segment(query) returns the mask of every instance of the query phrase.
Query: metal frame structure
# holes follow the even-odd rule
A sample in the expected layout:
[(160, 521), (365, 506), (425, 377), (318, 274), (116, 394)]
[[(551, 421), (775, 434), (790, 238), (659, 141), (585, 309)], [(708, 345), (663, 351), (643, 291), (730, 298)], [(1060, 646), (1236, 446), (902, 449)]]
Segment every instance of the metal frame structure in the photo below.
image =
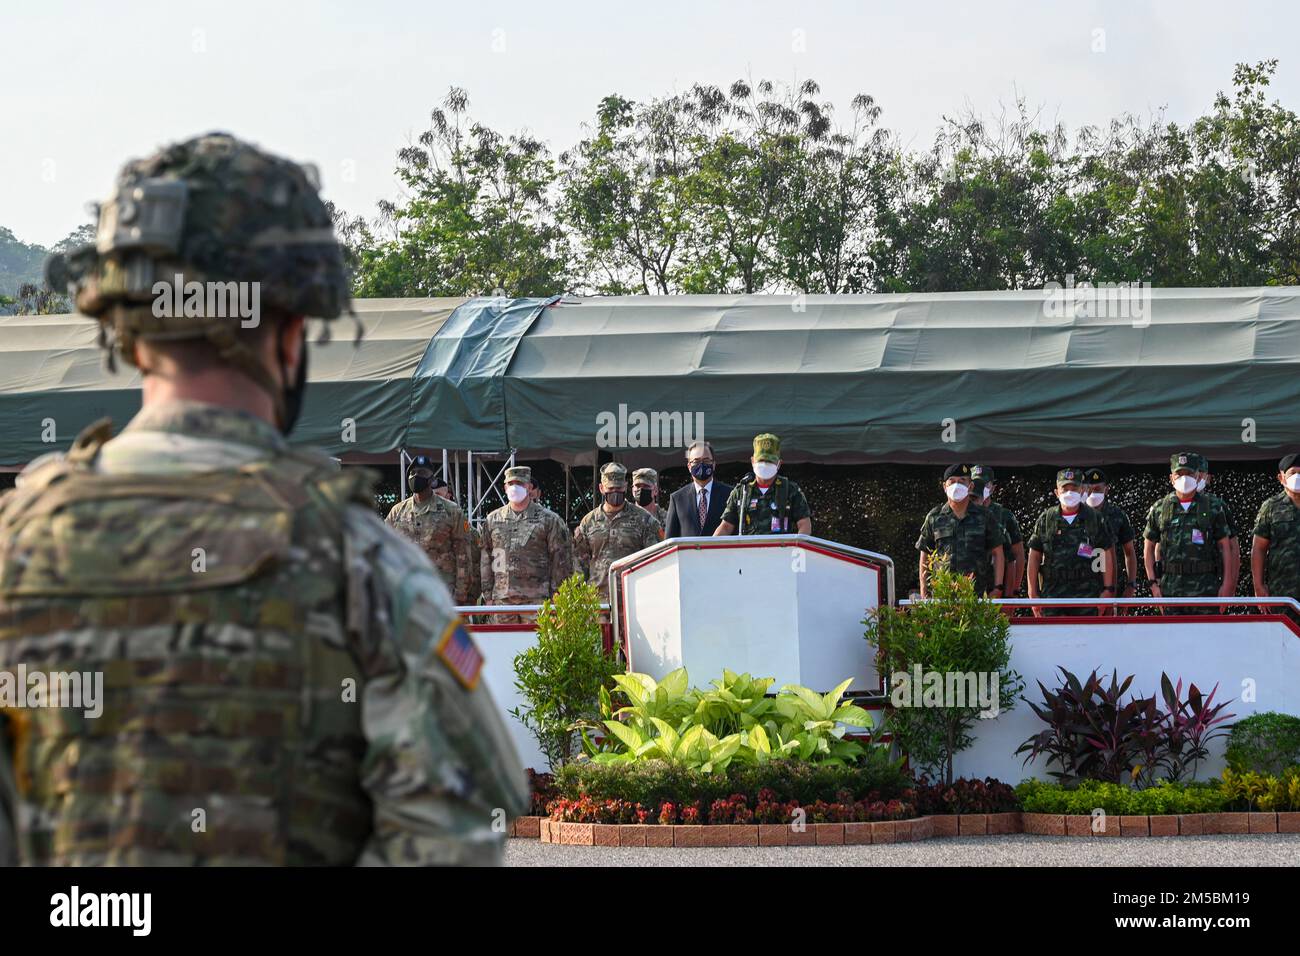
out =
[[(462, 505), (468, 521), (476, 530), (480, 528), (489, 510), (506, 503), (500, 483), (505, 470), (515, 465), (516, 450), (512, 448), (507, 452), (465, 450), (464, 477), (464, 497), (462, 497), (462, 476), (461, 451), (452, 451), (441, 448), (442, 465), (435, 473), (435, 477), (444, 477), (451, 488), (454, 500)], [(406, 476), (410, 461), (415, 457), (403, 446), (399, 451), (399, 501), (408, 496)], [(493, 475), (492, 465), (501, 461), (501, 466)], [(487, 478), (487, 491), (484, 490), (484, 477)]]

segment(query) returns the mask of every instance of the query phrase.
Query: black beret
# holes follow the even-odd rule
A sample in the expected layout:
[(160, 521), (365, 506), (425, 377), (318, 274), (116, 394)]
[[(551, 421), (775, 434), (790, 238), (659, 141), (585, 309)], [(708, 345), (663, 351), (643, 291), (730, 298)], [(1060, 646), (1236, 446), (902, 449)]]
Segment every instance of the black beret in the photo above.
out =
[(1099, 468), (1094, 467), (1085, 470), (1084, 475), (1085, 482), (1089, 484), (1107, 484), (1107, 479), (1105, 473)]
[(943, 476), (944, 481), (954, 477), (970, 477), (970, 465), (966, 464), (953, 464), (946, 469)]
[(1292, 453), (1282, 458), (1279, 462), (1278, 469), (1280, 473), (1285, 473), (1287, 470), (1296, 465), (1297, 461), (1300, 460), (1300, 453)]

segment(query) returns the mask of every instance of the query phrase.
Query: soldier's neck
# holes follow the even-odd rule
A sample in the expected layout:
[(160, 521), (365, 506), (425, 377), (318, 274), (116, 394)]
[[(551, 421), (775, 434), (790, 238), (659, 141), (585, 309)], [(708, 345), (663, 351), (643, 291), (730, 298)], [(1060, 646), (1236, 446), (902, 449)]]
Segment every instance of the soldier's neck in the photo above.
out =
[(608, 514), (615, 514), (621, 511), (626, 505), (620, 505), (616, 507), (612, 506), (607, 502), (603, 504), (604, 511)]
[(269, 394), (239, 373), (227, 369), (213, 368), (180, 375), (167, 368), (164, 360), (142, 378), (142, 408), (177, 401), (192, 401), (206, 403), (252, 414), (275, 426), (276, 422), (274, 404)]
[(517, 513), (521, 513), (526, 510), (531, 505), (532, 501), (525, 501), (520, 503), (510, 502), (508, 503), (510, 508)]

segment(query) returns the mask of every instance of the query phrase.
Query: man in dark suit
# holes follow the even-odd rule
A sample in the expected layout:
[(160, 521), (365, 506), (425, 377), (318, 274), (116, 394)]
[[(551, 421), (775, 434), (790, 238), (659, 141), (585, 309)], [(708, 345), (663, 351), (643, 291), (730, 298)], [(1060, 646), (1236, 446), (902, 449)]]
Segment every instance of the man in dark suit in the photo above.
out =
[(715, 465), (713, 449), (708, 442), (698, 441), (689, 446), (686, 452), (687, 464), (693, 482), (671, 494), (667, 511), (665, 537), (712, 536), (719, 524), (732, 486), (713, 480)]

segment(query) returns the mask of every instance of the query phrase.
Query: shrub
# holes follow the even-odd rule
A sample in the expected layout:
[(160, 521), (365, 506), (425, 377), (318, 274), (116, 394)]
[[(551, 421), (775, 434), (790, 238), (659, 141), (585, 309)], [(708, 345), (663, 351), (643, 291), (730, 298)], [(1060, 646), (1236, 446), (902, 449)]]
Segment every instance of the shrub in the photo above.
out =
[(1084, 682), (1062, 667), (1062, 684), (1051, 692), (1039, 681), (1042, 705), (1026, 702), (1047, 727), (1021, 744), (1016, 753), (1026, 753), (1025, 765), (1044, 755), (1051, 775), (1067, 785), (1083, 779), (1151, 786), (1160, 774), (1172, 782), (1194, 775), (1199, 762), (1208, 756), (1210, 742), (1227, 732), (1221, 725), (1234, 715), (1222, 713), (1227, 703), (1213, 704), (1217, 686), (1206, 696), (1192, 683), (1186, 700), (1182, 700), (1182, 680), (1174, 685), (1165, 673), (1161, 675), (1161, 695), (1169, 709), (1161, 710), (1155, 697), (1131, 696), (1127, 701), (1123, 699), (1134, 679), (1131, 675), (1120, 682), (1115, 671), (1106, 685), (1094, 670)]
[[(870, 610), (863, 623), (868, 626), (864, 638), (876, 648), (881, 674), (910, 674), (916, 669), (943, 674), (999, 674), (998, 712), (1012, 710), (1024, 683), (1010, 667), (1009, 620), (998, 605), (977, 596), (972, 581), (938, 562), (932, 571), (931, 600), (902, 609), (887, 605)], [(980, 717), (979, 705), (958, 707), (955, 701), (945, 701), (943, 706), (894, 706), (888, 718), (890, 732), (909, 760), (926, 774), (949, 784), (953, 783), (953, 758), (972, 743), (971, 729)]]
[(1089, 815), (1097, 808), (1111, 815), (1155, 815), (1221, 812), (1230, 807), (1229, 795), (1216, 783), (1171, 783), (1163, 780), (1144, 790), (1138, 790), (1116, 783), (1094, 780), (1084, 780), (1074, 787), (1066, 787), (1058, 783), (1028, 779), (1015, 788), (1022, 810), (1033, 813)]
[(1300, 811), (1300, 767), (1285, 768), (1280, 774), (1263, 774), (1252, 771), (1240, 773), (1228, 768), (1222, 773), (1222, 788), (1233, 810), (1269, 812), (1282, 812)]
[(1264, 712), (1247, 717), (1237, 722), (1232, 729), (1226, 751), (1227, 766), (1239, 773), (1253, 771), (1266, 774), (1279, 774), (1287, 767), (1300, 764), (1300, 717), (1273, 712)]
[(846, 680), (829, 693), (821, 694), (796, 685), (787, 685), (772, 699), (765, 694), (773, 679), (759, 679), (725, 670), (721, 680), (713, 680), (713, 690), (689, 689), (687, 671), (681, 667), (657, 682), (648, 675), (631, 672), (614, 676), (614, 681), (631, 703), (614, 711), (609, 693), (600, 693), (602, 724), (608, 735), (599, 749), (584, 738), (588, 752), (597, 763), (632, 763), (647, 760), (663, 760), (708, 772), (723, 771), (733, 764), (760, 764), (773, 759), (788, 758), (837, 765), (850, 764), (862, 758), (867, 748), (856, 740), (846, 739), (847, 727), (871, 727), (871, 718), (865, 710), (841, 699), (851, 680)]
[(960, 778), (949, 784), (940, 783), (918, 782), (913, 789), (917, 811), (921, 814), (952, 814), (1013, 812), (1021, 807), (1015, 788), (993, 778), (978, 780)]
[(615, 658), (604, 651), (599, 618), (599, 596), (595, 587), (576, 574), (563, 583), (553, 598), (544, 602), (537, 619), (538, 642), (514, 658), (516, 685), (527, 705), (513, 709), (510, 713), (534, 734), (551, 770), (558, 770), (575, 754), (575, 723), (594, 717), (605, 689), (619, 669)]
[(557, 797), (558, 793), (555, 787), (553, 775), (548, 773), (539, 773), (530, 768), (526, 771), (528, 776), (530, 793), (530, 807), (529, 814), (533, 816), (546, 816), (546, 808), (551, 801)]

